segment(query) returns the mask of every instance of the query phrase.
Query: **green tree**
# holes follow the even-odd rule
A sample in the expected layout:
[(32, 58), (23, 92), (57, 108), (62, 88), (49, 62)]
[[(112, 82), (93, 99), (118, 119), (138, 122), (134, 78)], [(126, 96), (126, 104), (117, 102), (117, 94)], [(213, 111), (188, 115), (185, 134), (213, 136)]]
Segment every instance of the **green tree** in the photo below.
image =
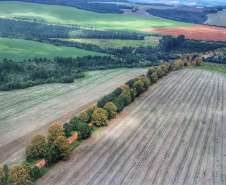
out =
[(45, 153), (45, 150), (47, 146), (46, 136), (42, 135), (36, 135), (33, 139), (30, 146), (29, 144), (26, 148), (26, 154), (31, 156), (33, 158), (40, 159), (38, 158), (43, 158)]
[(4, 164), (3, 169), (3, 173), (4, 171), (6, 182), (8, 180), (9, 170), (9, 168), (7, 164)]
[(117, 106), (115, 105), (111, 102), (107, 103), (104, 107), (104, 110), (105, 108), (108, 112), (108, 119), (110, 119), (116, 117), (117, 113)]
[(150, 67), (149, 69), (148, 67), (147, 77), (151, 75), (152, 73), (156, 72), (156, 69), (154, 67)]
[(19, 165), (14, 165), (11, 169), (9, 173), (9, 182), (10, 184), (19, 185), (28, 185), (32, 184), (32, 181), (29, 173), (26, 169)]
[(103, 126), (107, 124), (108, 122), (108, 112), (105, 110), (101, 108), (96, 109), (93, 113), (92, 118), (92, 122), (97, 126)]
[(1, 185), (5, 184), (6, 180), (6, 176), (3, 170), (2, 164), (1, 166), (0, 164), (0, 185)]
[(158, 77), (157, 73), (153, 73), (153, 74), (149, 76), (151, 83), (154, 83), (158, 81)]
[(156, 72), (158, 76), (158, 78), (161, 78), (164, 74), (164, 73), (160, 67), (156, 70)]
[(79, 118), (80, 118), (82, 122), (89, 123), (90, 121), (90, 117), (88, 113), (86, 112), (82, 112), (79, 114)]
[(93, 104), (95, 105), (90, 106), (86, 111), (89, 115), (90, 119), (92, 118), (92, 115), (95, 109), (96, 110), (98, 108), (97, 105)]
[(139, 80), (135, 82), (133, 86), (133, 89), (136, 89), (136, 94), (137, 92), (136, 96), (138, 96), (145, 91), (144, 85), (142, 81), (140, 80)]
[(39, 167), (36, 166), (32, 168), (30, 172), (31, 178), (33, 181), (34, 181), (40, 177), (41, 177), (41, 171)]
[(48, 140), (50, 146), (52, 146), (54, 141), (60, 136), (65, 136), (65, 134), (64, 129), (60, 123), (55, 123), (49, 128), (47, 136)]
[(81, 121), (81, 119), (77, 116), (75, 116), (70, 119), (69, 124), (73, 125), (72, 126), (72, 130), (75, 131), (77, 130), (78, 125)]
[(126, 104), (124, 105), (129, 105), (127, 104), (131, 103), (132, 99), (131, 94), (129, 90), (125, 90), (121, 93), (120, 97), (121, 96), (125, 97), (126, 101)]
[(60, 152), (58, 146), (54, 145), (52, 147), (48, 147), (46, 148), (46, 152), (44, 158), (46, 162), (46, 164), (47, 166), (53, 163), (55, 163), (59, 160), (60, 156)]
[(117, 108), (117, 112), (118, 112), (122, 111), (125, 106), (126, 102), (126, 98), (124, 96), (120, 96), (116, 98), (113, 102), (114, 106), (115, 104)]
[(86, 123), (81, 122), (80, 124), (79, 122), (78, 129), (78, 134), (81, 134), (81, 139), (88, 139), (86, 138), (90, 137), (91, 133), (91, 127)]
[(65, 136), (70, 136), (71, 134), (72, 129), (72, 125), (68, 123), (64, 123), (63, 126), (65, 134)]
[(71, 149), (70, 146), (69, 142), (66, 137), (62, 136), (59, 136), (54, 142), (53, 144), (59, 148), (59, 155), (60, 159), (61, 159), (65, 160), (69, 158)]
[(168, 67), (165, 65), (161, 65), (160, 67), (164, 73), (165, 76), (168, 72)]
[(147, 90), (149, 88), (150, 82), (144, 75), (137, 77), (137, 79), (142, 81), (144, 85), (144, 89)]
[(170, 65), (169, 63), (165, 61), (163, 64), (164, 65), (167, 67), (167, 70)]

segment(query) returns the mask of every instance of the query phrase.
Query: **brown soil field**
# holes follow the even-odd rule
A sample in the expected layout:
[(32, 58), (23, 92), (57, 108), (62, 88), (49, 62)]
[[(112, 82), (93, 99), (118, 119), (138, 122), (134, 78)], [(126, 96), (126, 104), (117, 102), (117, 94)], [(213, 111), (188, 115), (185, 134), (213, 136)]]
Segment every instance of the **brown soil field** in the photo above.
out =
[(151, 32), (164, 34), (176, 36), (176, 37), (182, 34), (188, 39), (203, 40), (223, 41), (226, 41), (226, 28), (213, 27), (211, 26), (196, 25), (196, 27), (187, 27), (169, 28), (150, 29), (140, 29), (143, 31), (147, 31)]
[(54, 184), (67, 185), (74, 184), (135, 184), (225, 184), (226, 166), (226, 125), (224, 124), (226, 119), (225, 109), (226, 101), (226, 76), (216, 73), (191, 69), (185, 69), (173, 72), (153, 85), (134, 102), (128, 106), (114, 119), (110, 121), (108, 126), (102, 128), (89, 139), (84, 142), (72, 152), (69, 160), (59, 162), (53, 169), (35, 183), (41, 185)]
[(6, 163), (11, 166), (23, 162), (25, 159), (25, 146), (28, 145), (36, 134), (46, 134), (49, 127), (55, 122), (64, 123), (74, 116), (87, 108), (91, 105), (96, 103), (100, 98), (109, 93), (127, 81), (139, 75), (146, 73), (146, 69), (116, 69), (112, 70), (98, 71), (89, 72), (89, 79), (80, 80), (76, 80), (76, 82), (72, 84), (58, 84), (42, 85), (22, 90), (10, 91), (6, 92), (0, 91), (0, 104), (1, 108), (0, 115), (0, 164), (4, 164)]

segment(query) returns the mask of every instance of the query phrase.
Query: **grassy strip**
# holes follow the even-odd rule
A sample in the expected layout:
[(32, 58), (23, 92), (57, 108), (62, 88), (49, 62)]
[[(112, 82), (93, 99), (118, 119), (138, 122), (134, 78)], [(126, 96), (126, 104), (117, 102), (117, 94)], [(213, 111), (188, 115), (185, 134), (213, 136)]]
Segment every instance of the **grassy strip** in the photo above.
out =
[(222, 64), (212, 63), (204, 62), (202, 66), (198, 66), (190, 68), (188, 69), (195, 69), (193, 68), (201, 70), (216, 72), (219, 73), (226, 75), (226, 64)]

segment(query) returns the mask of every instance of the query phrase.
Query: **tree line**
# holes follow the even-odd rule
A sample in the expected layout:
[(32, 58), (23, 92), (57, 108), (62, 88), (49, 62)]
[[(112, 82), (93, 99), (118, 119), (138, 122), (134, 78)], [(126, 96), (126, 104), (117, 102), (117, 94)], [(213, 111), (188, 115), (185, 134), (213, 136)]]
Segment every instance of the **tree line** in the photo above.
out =
[(199, 24), (203, 24), (208, 19), (207, 14), (213, 13), (216, 14), (217, 12), (217, 10), (211, 9), (213, 10), (208, 10), (201, 12), (187, 11), (183, 10), (171, 9), (156, 9), (150, 8), (152, 9), (148, 9), (147, 12), (152, 15), (160, 17), (167, 19), (175, 20), (176, 21), (192, 23)]
[(36, 38), (85, 38), (90, 39), (88, 38), (105, 39), (110, 39), (133, 40), (143, 40), (144, 36), (140, 34), (120, 31), (106, 30), (97, 30), (93, 28), (87, 28), (87, 29), (79, 27), (80, 26), (75, 27), (71, 27), (56, 25), (51, 25), (43, 21), (41, 22), (30, 22), (30, 21), (26, 19), (22, 21), (20, 20), (13, 20), (4, 18), (0, 19), (0, 33), (1, 37), (5, 37), (20, 38), (24, 39), (25, 38), (31, 40), (35, 37)]
[(215, 54), (212, 56), (205, 58), (204, 57), (202, 58), (204, 62), (209, 62), (221, 64), (226, 64), (226, 53), (221, 54), (223, 55), (217, 55)]

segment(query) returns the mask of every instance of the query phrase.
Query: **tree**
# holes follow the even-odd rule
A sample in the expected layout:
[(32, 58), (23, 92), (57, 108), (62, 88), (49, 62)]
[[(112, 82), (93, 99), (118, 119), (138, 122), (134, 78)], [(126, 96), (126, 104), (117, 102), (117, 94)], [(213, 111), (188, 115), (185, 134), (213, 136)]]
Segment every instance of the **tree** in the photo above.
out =
[(96, 104), (95, 104), (91, 106), (85, 111), (89, 114), (90, 120), (92, 117), (93, 111), (97, 109), (98, 108)]
[(78, 130), (77, 129), (78, 124), (82, 121), (81, 120), (78, 116), (75, 116), (71, 118), (69, 122), (69, 124), (73, 125), (72, 126), (72, 130), (74, 131)]
[(144, 75), (137, 77), (137, 79), (142, 81), (144, 85), (144, 89), (147, 90), (149, 88), (150, 82)]
[(170, 65), (169, 63), (165, 61), (163, 64), (164, 65), (167, 67), (167, 70)]
[(65, 136), (64, 129), (60, 123), (55, 123), (49, 128), (47, 136), (48, 140), (50, 146), (52, 146), (54, 141), (60, 136)]
[(161, 78), (164, 74), (164, 73), (160, 67), (156, 70), (156, 72), (158, 76), (158, 78)]
[(92, 122), (97, 126), (103, 126), (107, 124), (108, 122), (108, 112), (105, 110), (101, 108), (96, 109), (93, 113), (92, 118)]
[(203, 63), (203, 61), (201, 57), (198, 57), (194, 59), (193, 62), (194, 65), (201, 66)]
[(148, 68), (147, 76), (149, 76), (157, 70), (153, 67), (149, 67), (151, 68)]
[(133, 86), (133, 89), (136, 89), (136, 94), (137, 92), (136, 96), (138, 96), (145, 91), (144, 84), (141, 80), (139, 80), (135, 82)]
[(131, 99), (132, 103), (135, 99), (135, 94), (133, 90), (129, 90), (131, 97), (132, 101)]
[(180, 68), (183, 68), (184, 66), (184, 62), (180, 59), (178, 60)]
[(120, 96), (116, 98), (113, 102), (114, 106), (115, 104), (117, 108), (117, 112), (120, 112), (122, 109), (123, 111), (123, 109), (125, 106), (126, 102), (126, 98), (124, 96)]
[(60, 159), (61, 159), (65, 160), (69, 158), (71, 150), (69, 142), (66, 137), (62, 136), (59, 136), (54, 142), (53, 144), (59, 148), (59, 155)]
[(72, 130), (72, 125), (68, 123), (64, 123), (63, 126), (65, 134), (65, 136), (69, 136), (72, 134), (70, 134)]
[(37, 166), (36, 166), (32, 168), (30, 172), (31, 177), (33, 181), (34, 181), (40, 177), (41, 175), (41, 171), (39, 167)]
[(88, 113), (86, 112), (81, 112), (79, 115), (79, 117), (82, 122), (89, 123), (90, 121), (90, 117)]
[(46, 148), (46, 152), (44, 158), (46, 162), (46, 164), (47, 166), (53, 163), (55, 163), (59, 160), (60, 156), (60, 152), (58, 146), (54, 145), (52, 147), (48, 147)]
[(168, 67), (165, 65), (161, 65), (160, 67), (163, 71), (165, 75), (168, 73)]
[(11, 169), (9, 173), (9, 182), (10, 184), (19, 185), (28, 185), (32, 184), (31, 178), (28, 171), (26, 169), (19, 165), (14, 165)]
[(1, 164), (0, 167), (0, 183), (1, 185), (5, 184), (6, 180), (6, 176), (3, 170), (3, 168)]
[(132, 98), (129, 90), (125, 90), (121, 93), (120, 97), (121, 96), (125, 97), (126, 101), (126, 104), (124, 105), (128, 105), (132, 100)]
[(151, 83), (154, 83), (158, 81), (158, 77), (157, 73), (153, 73), (153, 74), (149, 76)]
[(115, 89), (112, 93), (113, 94), (117, 97), (121, 94), (123, 90), (119, 87), (120, 88)]
[(6, 182), (8, 180), (9, 170), (8, 165), (6, 164), (4, 164), (3, 169), (3, 173), (4, 171)]
[(175, 68), (176, 70), (180, 69), (180, 66), (179, 61), (175, 61), (172, 65), (174, 69)]
[(91, 133), (91, 128), (87, 123), (81, 122), (80, 124), (79, 122), (78, 129), (78, 134), (81, 134), (81, 139), (88, 139), (86, 138), (90, 137)]
[(104, 110), (105, 108), (108, 112), (108, 119), (110, 119), (116, 117), (117, 113), (117, 106), (112, 103), (113, 102), (109, 102), (104, 106)]
[(121, 84), (123, 85), (120, 85), (120, 88), (123, 90), (129, 90), (130, 89), (129, 85), (125, 84)]
[(47, 146), (46, 136), (42, 135), (36, 135), (33, 139), (30, 146), (29, 144), (26, 148), (26, 154), (32, 156), (30, 157), (38, 159), (44, 157), (45, 151), (45, 150)]

